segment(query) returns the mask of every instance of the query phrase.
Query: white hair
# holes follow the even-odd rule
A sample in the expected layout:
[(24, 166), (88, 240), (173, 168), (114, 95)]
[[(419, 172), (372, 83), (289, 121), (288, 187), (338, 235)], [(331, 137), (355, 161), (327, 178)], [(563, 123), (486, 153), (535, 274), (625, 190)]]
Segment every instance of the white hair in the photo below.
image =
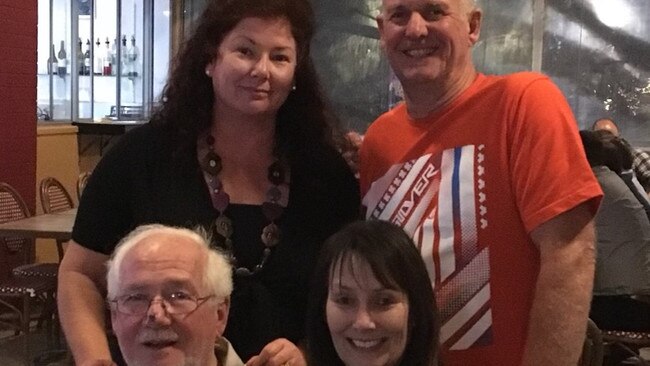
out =
[(139, 226), (122, 239), (118, 244), (110, 259), (106, 264), (107, 268), (107, 290), (109, 299), (114, 299), (117, 294), (120, 281), (120, 270), (123, 260), (134, 247), (150, 236), (156, 234), (163, 234), (178, 235), (186, 238), (197, 244), (207, 252), (203, 277), (203, 285), (214, 294), (217, 299), (225, 299), (229, 297), (232, 291), (233, 286), (232, 279), (232, 265), (231, 267), (229, 256), (219, 250), (210, 247), (210, 239), (205, 230), (199, 228), (192, 230), (185, 228), (164, 226), (159, 224), (151, 224)]

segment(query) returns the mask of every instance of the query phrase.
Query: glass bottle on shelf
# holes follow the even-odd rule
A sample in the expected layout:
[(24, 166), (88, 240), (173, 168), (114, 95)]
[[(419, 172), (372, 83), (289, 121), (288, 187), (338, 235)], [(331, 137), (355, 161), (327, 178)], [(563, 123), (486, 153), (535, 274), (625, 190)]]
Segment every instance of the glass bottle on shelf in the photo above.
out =
[(103, 70), (102, 74), (105, 76), (109, 76), (113, 73), (111, 71), (112, 67), (111, 58), (111, 54), (109, 38), (107, 36), (106, 38), (105, 45), (105, 49), (103, 57)]
[(47, 61), (47, 68), (48, 74), (52, 75), (57, 73), (58, 65), (57, 59), (55, 53), (55, 47), (52, 43), (51, 48), (50, 55)]
[(82, 42), (81, 38), (78, 39), (77, 56), (78, 74), (80, 75), (84, 75), (84, 52), (83, 54), (82, 46), (83, 42)]
[(90, 50), (92, 46), (90, 41), (91, 40), (87, 39), (86, 46), (86, 50), (84, 54), (84, 58), (83, 65), (84, 65), (83, 72), (84, 75), (90, 75), (92, 69), (92, 65), (90, 57)]
[(67, 65), (68, 63), (67, 58), (67, 54), (65, 50), (64, 42), (62, 39), (60, 43), (60, 47), (57, 57), (58, 55), (58, 75), (62, 77), (66, 75), (67, 73)]
[(121, 59), (121, 72), (122, 76), (127, 76), (128, 74), (128, 70), (127, 70), (129, 63), (128, 64), (127, 47), (127, 40), (126, 35), (123, 35), (122, 38)]
[(117, 40), (115, 37), (112, 45), (110, 50), (111, 68), (111, 75), (116, 75), (117, 65)]
[(94, 57), (95, 59), (93, 65), (93, 71), (94, 75), (102, 75), (103, 63), (103, 57), (102, 55), (103, 51), (101, 47), (101, 43), (99, 38), (98, 37), (95, 44)]
[(138, 77), (137, 65), (137, 61), (139, 56), (139, 50), (136, 44), (136, 40), (134, 35), (132, 35), (131, 40), (131, 45), (127, 51), (127, 58), (130, 66), (129, 70), (127, 74), (130, 77)]

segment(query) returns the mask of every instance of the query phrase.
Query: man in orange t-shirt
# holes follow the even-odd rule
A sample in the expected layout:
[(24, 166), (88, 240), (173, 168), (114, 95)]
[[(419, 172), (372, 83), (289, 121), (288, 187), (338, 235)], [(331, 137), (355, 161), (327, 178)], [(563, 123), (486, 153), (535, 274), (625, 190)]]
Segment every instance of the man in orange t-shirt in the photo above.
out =
[(482, 12), (469, 0), (383, 0), (383, 8), (378, 20), (382, 44), (395, 73), (402, 83), (406, 101), (374, 122), (365, 136), (360, 155), (360, 183), (367, 217), (391, 221), (400, 225), (412, 236), (425, 261), (436, 293), (441, 323), (441, 355), (444, 365), (571, 365), (577, 363), (584, 339), (594, 273), (594, 240), (593, 217), (602, 193), (584, 156), (573, 115), (562, 94), (547, 77), (532, 72), (500, 77), (477, 74), (471, 60), (471, 48), (478, 38)]

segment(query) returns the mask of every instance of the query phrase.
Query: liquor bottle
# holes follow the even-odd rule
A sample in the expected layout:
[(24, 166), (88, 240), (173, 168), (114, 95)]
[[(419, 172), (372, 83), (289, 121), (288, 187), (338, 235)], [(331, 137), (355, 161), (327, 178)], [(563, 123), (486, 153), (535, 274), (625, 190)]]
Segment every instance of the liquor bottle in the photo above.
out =
[(67, 73), (67, 54), (65, 50), (64, 42), (65, 41), (61, 40), (60, 45), (60, 49), (57, 56), (58, 56), (58, 75), (62, 77), (66, 75)]
[(116, 75), (117, 69), (117, 47), (118, 43), (116, 38), (114, 38), (114, 41), (111, 47), (110, 53), (111, 63), (111, 75)]
[(137, 65), (137, 61), (139, 56), (139, 50), (136, 44), (136, 40), (134, 35), (132, 35), (131, 40), (131, 45), (127, 51), (127, 58), (130, 64), (130, 68), (128, 74), (129, 77), (138, 77)]
[(58, 66), (57, 59), (55, 53), (55, 47), (53, 43), (51, 46), (51, 50), (50, 55), (47, 61), (47, 64), (48, 74), (56, 74), (58, 70), (57, 71)]
[(82, 43), (83, 45), (81, 38), (78, 39), (77, 56), (78, 74), (80, 75), (84, 75), (85, 73), (84, 60), (84, 54), (82, 48)]
[(102, 74), (106, 76), (110, 76), (112, 73), (111, 71), (112, 67), (111, 58), (110, 43), (108, 37), (106, 37), (105, 45), (105, 49), (103, 61), (103, 70)]
[(90, 41), (91, 40), (87, 39), (86, 46), (86, 50), (84, 54), (84, 75), (90, 75), (90, 74), (92, 70), (92, 64), (90, 56), (90, 50), (92, 46)]
[(103, 57), (102, 55), (103, 51), (101, 47), (101, 42), (99, 38), (97, 38), (95, 45), (94, 55), (93, 72), (96, 75), (102, 75), (103, 67)]
[(128, 71), (127, 69), (129, 65), (127, 53), (127, 40), (126, 35), (123, 35), (121, 40), (122, 44), (121, 51), (121, 64), (122, 68), (121, 69), (121, 73), (124, 77), (128, 75)]

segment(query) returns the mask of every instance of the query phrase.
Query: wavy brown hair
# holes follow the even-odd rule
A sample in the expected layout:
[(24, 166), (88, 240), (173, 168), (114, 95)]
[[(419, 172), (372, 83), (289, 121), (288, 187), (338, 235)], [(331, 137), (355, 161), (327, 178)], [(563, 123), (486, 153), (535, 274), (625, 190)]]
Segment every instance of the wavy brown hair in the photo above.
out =
[(212, 118), (214, 94), (211, 81), (205, 74), (205, 68), (217, 55), (218, 48), (225, 36), (244, 18), (255, 17), (266, 19), (285, 18), (290, 22), (292, 35), (296, 41), (298, 56), (294, 79), (296, 90), (291, 92), (279, 110), (276, 117), (276, 148), (280, 154), (286, 154), (290, 161), (307, 158), (317, 149), (334, 145), (340, 138), (337, 120), (324, 99), (310, 55), (310, 43), (314, 33), (314, 13), (308, 0), (213, 0), (208, 3), (192, 35), (185, 43), (173, 62), (171, 75), (163, 91), (160, 108), (154, 113), (151, 123), (168, 127), (179, 145), (193, 145), (199, 133), (209, 128)]

